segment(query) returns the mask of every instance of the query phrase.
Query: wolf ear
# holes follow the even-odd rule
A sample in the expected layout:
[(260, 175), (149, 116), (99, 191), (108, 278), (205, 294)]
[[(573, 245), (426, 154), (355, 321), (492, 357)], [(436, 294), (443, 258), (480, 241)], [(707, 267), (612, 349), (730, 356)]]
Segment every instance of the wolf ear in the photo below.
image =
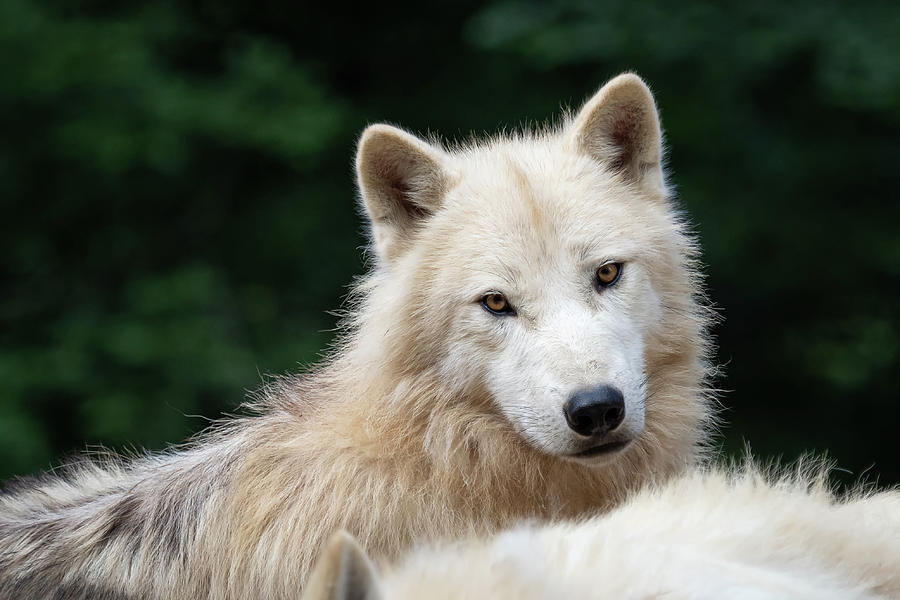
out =
[(620, 172), (629, 180), (660, 192), (664, 189), (664, 178), (662, 168), (662, 152), (661, 129), (657, 109), (652, 95), (648, 87), (639, 76), (626, 72), (614, 78), (605, 84), (581, 109), (570, 128), (570, 135), (576, 147), (612, 170)]
[(300, 600), (381, 600), (377, 587), (377, 578), (374, 566), (364, 551), (350, 534), (344, 531), (339, 531), (332, 536), (312, 572)]
[(363, 132), (358, 145), (356, 164), (358, 183), (365, 208), (371, 221), (374, 244), (379, 255), (383, 258), (392, 259), (402, 248), (410, 233), (439, 208), (447, 188), (446, 157), (443, 151), (414, 136), (394, 127), (379, 124), (370, 126)]

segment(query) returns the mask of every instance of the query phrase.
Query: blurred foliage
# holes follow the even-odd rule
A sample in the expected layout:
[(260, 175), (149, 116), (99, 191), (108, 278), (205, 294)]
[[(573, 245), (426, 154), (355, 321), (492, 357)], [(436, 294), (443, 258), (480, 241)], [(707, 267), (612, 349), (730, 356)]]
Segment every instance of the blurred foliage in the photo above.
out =
[(702, 236), (712, 297), (726, 319), (718, 329), (727, 450), (739, 449), (745, 439), (762, 455), (828, 451), (842, 468), (900, 482), (900, 457), (891, 437), (899, 422), (897, 373), (900, 366), (900, 49), (900, 5), (894, 2), (692, 3), (563, 0), (555, 2), (496, 1), (355, 7), (224, 0), (140, 2), (4, 0), (0, 7), (0, 202), (0, 477), (47, 468), (61, 455), (92, 445), (160, 448), (204, 427), (205, 419), (233, 409), (265, 373), (298, 370), (326, 346), (345, 285), (363, 268), (351, 168), (355, 137), (368, 121), (385, 120), (452, 138), (555, 117), (561, 103), (576, 105), (608, 77), (630, 68), (647, 78), (657, 95), (667, 133), (671, 178)]

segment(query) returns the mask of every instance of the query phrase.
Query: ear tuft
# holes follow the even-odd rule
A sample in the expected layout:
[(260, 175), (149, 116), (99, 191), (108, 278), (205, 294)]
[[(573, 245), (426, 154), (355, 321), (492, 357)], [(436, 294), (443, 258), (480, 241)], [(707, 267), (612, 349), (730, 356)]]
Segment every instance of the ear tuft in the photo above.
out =
[(374, 566), (364, 551), (352, 536), (344, 531), (338, 531), (332, 536), (314, 568), (301, 597), (301, 600), (379, 600), (380, 596), (377, 587), (377, 577)]
[(577, 148), (614, 171), (619, 172), (633, 182), (661, 190), (664, 186), (662, 167), (662, 152), (661, 129), (657, 109), (650, 90), (641, 78), (631, 73), (625, 73), (614, 78), (604, 85), (582, 108), (571, 127), (570, 134)]
[(412, 231), (439, 208), (446, 190), (448, 178), (445, 170), (446, 156), (443, 151), (400, 129), (391, 126), (378, 124), (370, 126), (364, 131), (358, 145), (356, 167), (359, 187), (365, 207), (371, 221), (375, 247), (382, 258), (390, 258), (397, 254)]

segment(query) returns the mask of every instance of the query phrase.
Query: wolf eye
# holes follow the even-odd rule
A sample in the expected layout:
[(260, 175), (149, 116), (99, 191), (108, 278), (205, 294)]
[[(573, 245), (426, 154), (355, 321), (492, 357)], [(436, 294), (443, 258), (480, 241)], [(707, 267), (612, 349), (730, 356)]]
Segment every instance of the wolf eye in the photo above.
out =
[(610, 262), (599, 267), (596, 272), (596, 286), (600, 289), (611, 286), (617, 282), (620, 277), (622, 270), (622, 263)]
[(513, 315), (515, 313), (505, 296), (498, 292), (491, 292), (484, 295), (481, 299), (481, 304), (488, 312), (499, 315)]

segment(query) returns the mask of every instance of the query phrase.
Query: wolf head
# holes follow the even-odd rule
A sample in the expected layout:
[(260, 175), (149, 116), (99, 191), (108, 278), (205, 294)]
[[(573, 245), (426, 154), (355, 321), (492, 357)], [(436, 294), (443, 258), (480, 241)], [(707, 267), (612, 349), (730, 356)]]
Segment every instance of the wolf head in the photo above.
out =
[(608, 82), (570, 119), (555, 130), (502, 138), (448, 150), (389, 125), (370, 125), (360, 139), (356, 164), (362, 203), (370, 222), (376, 266), (368, 284), (368, 343), (373, 356), (387, 353), (403, 373), (434, 370), (458, 398), (484, 396), (504, 422), (540, 452), (590, 464), (600, 464), (623, 452), (644, 434), (650, 417), (665, 419), (647, 408), (674, 389), (695, 386), (697, 366), (702, 360), (702, 320), (695, 302), (694, 247), (669, 199), (664, 181), (660, 124), (652, 95), (640, 77), (625, 73)]

